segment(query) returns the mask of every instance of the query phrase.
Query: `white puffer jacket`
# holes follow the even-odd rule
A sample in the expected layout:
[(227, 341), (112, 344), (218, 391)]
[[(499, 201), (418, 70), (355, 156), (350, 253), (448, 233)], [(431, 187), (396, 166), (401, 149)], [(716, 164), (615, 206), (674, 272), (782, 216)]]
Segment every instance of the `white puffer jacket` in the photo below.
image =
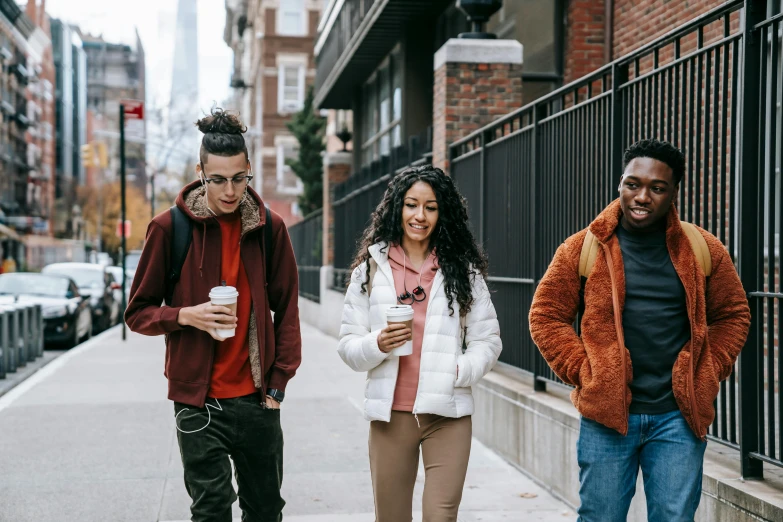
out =
[[(434, 279), (428, 304), (422, 348), (419, 382), (413, 413), (427, 413), (456, 418), (472, 414), (475, 410), (471, 387), (483, 378), (495, 365), (502, 348), (497, 317), (486, 283), (481, 275), (476, 274), (473, 283), (474, 302), (465, 320), (467, 350), (463, 354), (458, 302), (453, 303), (454, 315), (450, 316), (443, 275), (439, 269)], [(381, 351), (377, 343), (378, 334), (386, 327), (385, 311), (388, 307), (397, 304), (392, 272), (387, 253), (381, 252), (382, 244), (375, 244), (368, 251), (379, 267), (373, 281), (371, 296), (361, 291), (361, 285), (366, 279), (366, 264), (357, 267), (353, 272), (344, 305), (338, 352), (341, 357), (354, 371), (368, 371), (365, 390), (364, 413), (368, 420), (390, 421), (394, 393), (399, 369), (399, 359)]]

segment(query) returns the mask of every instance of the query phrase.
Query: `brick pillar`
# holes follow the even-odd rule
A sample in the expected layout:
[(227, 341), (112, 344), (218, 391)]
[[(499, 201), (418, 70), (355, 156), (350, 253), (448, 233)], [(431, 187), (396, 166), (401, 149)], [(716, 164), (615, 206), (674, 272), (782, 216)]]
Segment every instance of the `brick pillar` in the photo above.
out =
[(435, 71), (433, 115), (433, 165), (448, 171), (449, 158), (448, 149), (450, 144), (504, 115), (522, 106), (522, 75), (523, 47), (517, 40), (488, 40), (450, 39), (435, 53), (434, 66)]
[(350, 176), (352, 168), (353, 156), (351, 152), (333, 152), (329, 153), (325, 153), (323, 160), (323, 233), (322, 266), (332, 266), (334, 254), (333, 242), (334, 224), (332, 208), (332, 194), (334, 185), (341, 183)]

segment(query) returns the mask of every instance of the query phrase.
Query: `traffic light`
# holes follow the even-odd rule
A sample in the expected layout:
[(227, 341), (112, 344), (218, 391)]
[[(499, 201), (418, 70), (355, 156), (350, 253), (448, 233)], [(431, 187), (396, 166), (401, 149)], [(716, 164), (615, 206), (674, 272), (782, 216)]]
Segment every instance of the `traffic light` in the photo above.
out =
[(102, 142), (95, 143), (95, 147), (97, 150), (97, 161), (99, 167), (104, 169), (108, 167), (108, 156), (106, 144)]
[(83, 165), (87, 168), (95, 166), (95, 158), (94, 149), (92, 144), (85, 144), (81, 146), (81, 156)]

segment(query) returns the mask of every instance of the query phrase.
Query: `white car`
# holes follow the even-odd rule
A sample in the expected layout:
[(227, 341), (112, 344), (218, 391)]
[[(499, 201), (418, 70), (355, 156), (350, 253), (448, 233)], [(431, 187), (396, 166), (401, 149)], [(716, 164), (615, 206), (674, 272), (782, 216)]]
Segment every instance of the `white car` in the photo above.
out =
[[(115, 281), (120, 285), (122, 285), (122, 267), (118, 266), (106, 266), (107, 270), (111, 273)], [(126, 270), (126, 281), (125, 296), (126, 302), (129, 297), (130, 289), (134, 275), (134, 273), (130, 270)], [(122, 303), (122, 297), (120, 289), (116, 289), (115, 292), (115, 299), (118, 303)]]

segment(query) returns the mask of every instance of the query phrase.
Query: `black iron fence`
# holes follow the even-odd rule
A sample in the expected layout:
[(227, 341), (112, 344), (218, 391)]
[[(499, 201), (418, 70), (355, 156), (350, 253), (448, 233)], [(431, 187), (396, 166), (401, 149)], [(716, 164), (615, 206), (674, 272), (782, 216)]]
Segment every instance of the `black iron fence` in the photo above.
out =
[(300, 295), (316, 302), (320, 302), (320, 271), (322, 264), (323, 226), (323, 210), (318, 210), (308, 215), (304, 220), (290, 227), (289, 232), (297, 262), (299, 281), (299, 291)]
[(390, 155), (385, 156), (360, 170), (343, 183), (335, 186), (333, 195), (334, 223), (334, 276), (330, 286), (342, 292), (345, 288), (350, 272), (350, 267), (356, 251), (357, 243), (368, 223), (370, 216), (380, 201), (392, 176), (409, 166), (430, 163), (432, 153), (432, 128), (430, 127), (419, 134), (409, 138), (407, 143), (392, 150)]
[(451, 172), (468, 201), (471, 223), (490, 257), (490, 279), (505, 347), (500, 360), (532, 373), (538, 389), (557, 381), (530, 338), (527, 317), (534, 290), (560, 242), (587, 225), (615, 197), (621, 174), (623, 149), (641, 138), (657, 138), (672, 142), (686, 153), (688, 165), (678, 204), (681, 216), (715, 234), (730, 249), (752, 302), (753, 321), (751, 333), (736, 370), (722, 386), (710, 438), (742, 451), (744, 477), (761, 477), (763, 461), (783, 466), (783, 397), (780, 389), (783, 360), (778, 354), (778, 309), (781, 300), (779, 231), (782, 220), (780, 192), (782, 75), (781, 69), (781, 1), (730, 1), (629, 55), (534, 102), (455, 143), (451, 148)]

